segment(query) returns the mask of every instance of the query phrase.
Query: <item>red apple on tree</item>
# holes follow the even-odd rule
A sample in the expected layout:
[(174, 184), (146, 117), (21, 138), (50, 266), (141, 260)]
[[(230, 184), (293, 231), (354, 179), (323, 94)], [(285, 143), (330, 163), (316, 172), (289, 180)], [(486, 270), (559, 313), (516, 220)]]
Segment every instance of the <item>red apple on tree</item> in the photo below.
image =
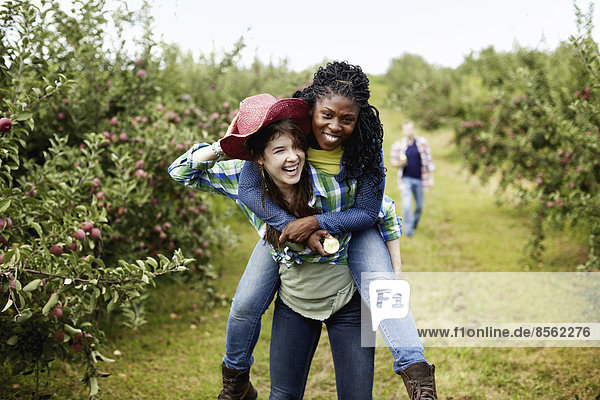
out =
[(82, 343), (86, 345), (90, 343), (92, 340), (94, 336), (92, 334), (86, 333), (83, 338)]
[(0, 131), (5, 132), (7, 132), (11, 130), (12, 126), (12, 121), (8, 118), (1, 118), (0, 121)]
[(85, 239), (85, 232), (84, 230), (80, 228), (75, 231), (72, 236), (77, 240), (82, 241)]
[(101, 235), (101, 231), (97, 228), (92, 228), (90, 234), (90, 236), (94, 239), (99, 239)]
[(62, 254), (63, 250), (61, 247), (54, 245), (52, 245), (49, 250), (51, 254), (52, 254), (58, 257), (59, 256)]
[(0, 218), (0, 231), (6, 229), (11, 229), (12, 227), (12, 220), (8, 217), (6, 218)]
[(81, 228), (84, 232), (90, 232), (93, 227), (93, 224), (91, 222), (87, 221), (86, 221), (82, 223)]
[(63, 312), (61, 308), (57, 307), (53, 309), (52, 312), (56, 317), (57, 319), (61, 319), (63, 315)]
[(25, 193), (26, 196), (31, 197), (35, 197), (36, 193), (34, 185), (32, 182), (26, 182), (24, 186), (29, 187), (29, 191)]

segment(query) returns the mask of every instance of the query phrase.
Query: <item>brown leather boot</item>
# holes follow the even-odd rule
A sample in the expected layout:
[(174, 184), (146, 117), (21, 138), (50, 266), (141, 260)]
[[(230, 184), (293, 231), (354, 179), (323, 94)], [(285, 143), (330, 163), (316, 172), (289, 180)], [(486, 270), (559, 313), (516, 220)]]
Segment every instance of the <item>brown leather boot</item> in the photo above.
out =
[(228, 368), (223, 362), (222, 367), (222, 374), (223, 388), (218, 396), (218, 400), (255, 400), (257, 397), (257, 392), (249, 380), (249, 370), (237, 370)]
[(418, 362), (411, 365), (401, 372), (400, 374), (403, 380), (411, 400), (437, 400), (437, 396), (434, 373), (435, 369), (435, 365), (430, 365), (425, 362)]

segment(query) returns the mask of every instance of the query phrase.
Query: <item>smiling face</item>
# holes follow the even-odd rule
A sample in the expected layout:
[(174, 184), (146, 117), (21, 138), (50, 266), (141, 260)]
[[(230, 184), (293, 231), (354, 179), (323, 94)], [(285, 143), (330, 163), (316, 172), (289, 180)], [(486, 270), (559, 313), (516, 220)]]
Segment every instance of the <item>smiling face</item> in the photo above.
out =
[(354, 131), (360, 110), (357, 104), (352, 100), (346, 97), (339, 95), (335, 95), (318, 99), (311, 113), (312, 119), (312, 131), (321, 149), (328, 151), (332, 151), (341, 145)]
[(292, 187), (299, 182), (304, 165), (306, 156), (305, 152), (291, 134), (285, 133), (278, 133), (266, 144), (262, 156), (257, 159), (258, 163), (263, 166), (275, 184), (284, 195), (292, 192)]

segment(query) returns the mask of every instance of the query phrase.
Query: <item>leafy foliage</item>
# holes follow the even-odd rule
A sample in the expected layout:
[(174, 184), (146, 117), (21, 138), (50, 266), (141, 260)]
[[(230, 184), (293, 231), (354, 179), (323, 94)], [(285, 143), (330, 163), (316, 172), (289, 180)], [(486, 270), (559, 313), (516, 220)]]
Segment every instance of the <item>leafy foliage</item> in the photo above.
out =
[[(228, 209), (218, 200), (174, 184), (166, 172), (167, 165), (195, 142), (214, 140), (223, 133), (236, 111), (233, 105), (248, 95), (263, 91), (290, 96), (297, 82), (306, 82), (308, 75), (287, 72), (285, 65), (279, 67), (256, 62), (249, 70), (235, 66), (243, 41), (221, 57), (213, 52), (197, 61), (174, 46), (154, 43), (147, 5), (133, 13), (123, 1), (113, 13), (106, 11), (104, 0), (75, 1), (71, 10), (62, 10), (57, 1), (12, 0), (0, 5), (0, 118), (11, 118), (0, 133), (0, 360), (14, 374), (38, 374), (49, 369), (53, 360), (59, 358), (83, 363), (83, 380), (93, 398), (99, 390), (98, 378), (105, 375), (98, 369), (98, 361), (112, 361), (102, 354), (106, 342), (105, 327), (118, 321), (135, 329), (144, 322), (142, 299), (146, 288), (164, 275), (194, 280), (206, 296), (207, 307), (218, 300), (212, 285), (217, 273), (210, 263), (210, 252), (228, 245), (230, 231), (221, 221)], [(108, 37), (122, 38), (129, 26), (142, 26), (143, 32), (133, 47), (124, 40), (112, 46)]]
[(592, 12), (586, 13), (575, 7), (580, 32), (551, 52), (516, 48), (513, 52), (500, 53), (491, 48), (472, 54), (455, 70), (442, 69), (429, 65), (419, 57), (406, 55), (394, 62), (388, 73), (393, 95), (409, 116), (429, 127), (451, 122), (456, 128), (456, 140), (463, 158), (472, 172), (478, 174), (484, 181), (492, 177), (498, 178), (502, 190), (515, 189), (521, 202), (534, 205), (533, 232), (529, 247), (533, 262), (541, 256), (545, 228), (557, 229), (566, 224), (576, 224), (589, 233), (589, 254), (585, 268), (599, 269), (600, 265), (600, 185), (600, 122), (598, 90), (600, 86), (600, 55), (597, 44), (592, 37)]

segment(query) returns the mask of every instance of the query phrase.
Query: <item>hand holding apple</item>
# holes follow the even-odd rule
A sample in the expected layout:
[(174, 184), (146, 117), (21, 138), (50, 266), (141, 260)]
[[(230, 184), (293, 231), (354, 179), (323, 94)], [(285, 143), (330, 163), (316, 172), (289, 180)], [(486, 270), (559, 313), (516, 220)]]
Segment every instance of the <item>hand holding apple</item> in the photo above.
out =
[(401, 154), (399, 157), (399, 162), (398, 166), (401, 167), (403, 167), (407, 165), (407, 156), (405, 154)]

